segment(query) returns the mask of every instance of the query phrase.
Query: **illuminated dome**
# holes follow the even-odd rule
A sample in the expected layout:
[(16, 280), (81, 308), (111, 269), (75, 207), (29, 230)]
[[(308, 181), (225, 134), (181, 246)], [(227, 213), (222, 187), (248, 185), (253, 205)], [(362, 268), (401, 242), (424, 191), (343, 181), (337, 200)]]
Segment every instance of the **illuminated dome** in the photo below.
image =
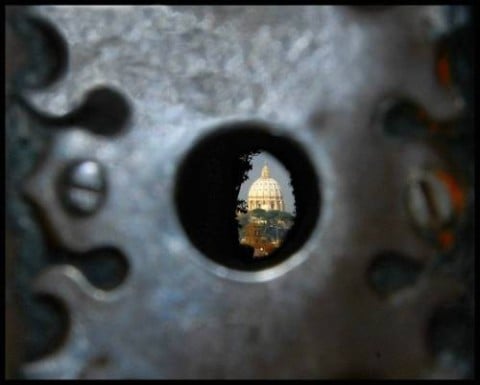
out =
[(270, 170), (266, 164), (262, 169), (260, 178), (257, 179), (252, 185), (249, 190), (248, 197), (248, 210), (250, 211), (259, 208), (263, 209), (267, 211), (272, 210), (277, 210), (284, 211), (284, 202), (280, 186), (276, 180), (270, 177)]

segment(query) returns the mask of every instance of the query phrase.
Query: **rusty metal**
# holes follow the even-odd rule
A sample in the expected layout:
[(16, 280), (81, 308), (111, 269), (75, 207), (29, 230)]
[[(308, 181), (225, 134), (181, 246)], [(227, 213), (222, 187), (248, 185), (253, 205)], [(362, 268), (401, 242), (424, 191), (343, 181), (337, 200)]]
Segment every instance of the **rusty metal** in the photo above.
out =
[[(387, 135), (384, 128), (385, 102), (405, 98), (421, 105), (435, 122), (461, 117), (466, 105), (458, 89), (441, 85), (435, 72), (436, 54), (432, 30), (446, 28), (445, 8), (433, 6), (361, 9), (354, 7), (74, 7), (38, 6), (30, 10), (53, 26), (68, 46), (69, 64), (64, 76), (46, 87), (35, 89), (17, 88), (25, 112), (34, 123), (56, 130), (45, 156), (23, 185), (28, 196), (42, 211), (62, 248), (79, 254), (105, 246), (117, 247), (128, 259), (128, 276), (117, 288), (107, 291), (94, 286), (79, 269), (69, 264), (46, 267), (33, 282), (34, 290), (54, 296), (64, 302), (70, 317), (68, 335), (57, 351), (22, 366), (27, 378), (459, 378), (467, 375), (464, 366), (437, 358), (430, 349), (427, 333), (430, 318), (438, 306), (458, 297), (465, 290), (458, 280), (432, 269), (440, 251), (416, 233), (405, 205), (405, 190), (413, 170), (428, 168), (451, 169), (451, 159), (428, 140), (403, 140)], [(277, 264), (257, 271), (244, 271), (220, 265), (194, 248), (180, 222), (174, 197), (179, 165), (202, 139), (217, 132), (228, 132), (253, 125), (266, 134), (299, 144), (319, 176), (316, 185), (321, 197), (312, 234), (299, 250)], [(108, 180), (103, 203), (87, 209), (89, 216), (71, 214), (59, 200), (57, 181), (70, 163), (93, 158)], [(387, 251), (403, 254), (416, 263), (415, 279), (407, 279), (387, 297), (378, 296), (368, 275), (375, 257)], [(100, 88), (110, 90), (124, 100), (132, 112), (109, 110), (110, 96), (99, 110), (78, 108), (82, 100)], [(123, 131), (110, 130), (111, 115), (130, 115)], [(107, 120), (94, 120), (104, 112)]]

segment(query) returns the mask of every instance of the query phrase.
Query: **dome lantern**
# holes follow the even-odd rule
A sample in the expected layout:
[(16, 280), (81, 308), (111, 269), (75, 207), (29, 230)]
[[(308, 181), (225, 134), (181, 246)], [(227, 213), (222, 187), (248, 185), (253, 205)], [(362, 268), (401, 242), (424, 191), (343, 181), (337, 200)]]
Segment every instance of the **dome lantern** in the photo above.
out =
[(270, 176), (270, 171), (267, 164), (265, 164), (262, 169), (261, 173), (261, 177), (264, 178), (269, 178)]

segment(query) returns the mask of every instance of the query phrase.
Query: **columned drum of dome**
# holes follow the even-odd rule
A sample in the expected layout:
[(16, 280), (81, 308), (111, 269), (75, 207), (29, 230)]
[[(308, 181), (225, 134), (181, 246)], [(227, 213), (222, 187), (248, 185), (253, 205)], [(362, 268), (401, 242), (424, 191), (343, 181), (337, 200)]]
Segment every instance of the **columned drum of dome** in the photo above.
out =
[(251, 186), (248, 193), (248, 211), (251, 211), (255, 209), (262, 209), (267, 211), (274, 210), (284, 211), (285, 206), (280, 185), (274, 178), (270, 177), (270, 170), (267, 164), (265, 164), (261, 171), (261, 175)]

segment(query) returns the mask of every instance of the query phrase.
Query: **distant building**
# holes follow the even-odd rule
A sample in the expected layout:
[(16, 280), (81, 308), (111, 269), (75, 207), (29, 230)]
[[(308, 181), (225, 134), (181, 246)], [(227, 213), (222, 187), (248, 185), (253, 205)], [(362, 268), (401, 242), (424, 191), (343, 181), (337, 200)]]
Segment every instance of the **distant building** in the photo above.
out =
[(257, 223), (251, 222), (246, 225), (245, 230), (245, 236), (240, 241), (241, 244), (246, 244), (254, 248), (254, 252), (253, 257), (255, 258), (268, 256), (272, 252), (280, 246), (281, 241), (277, 239), (272, 241), (267, 238), (265, 232), (265, 227), (262, 225)]
[(274, 210), (284, 211), (285, 206), (280, 186), (278, 182), (273, 178), (270, 177), (270, 171), (267, 164), (265, 164), (261, 171), (261, 175), (251, 186), (248, 193), (248, 212), (259, 208), (267, 211)]

